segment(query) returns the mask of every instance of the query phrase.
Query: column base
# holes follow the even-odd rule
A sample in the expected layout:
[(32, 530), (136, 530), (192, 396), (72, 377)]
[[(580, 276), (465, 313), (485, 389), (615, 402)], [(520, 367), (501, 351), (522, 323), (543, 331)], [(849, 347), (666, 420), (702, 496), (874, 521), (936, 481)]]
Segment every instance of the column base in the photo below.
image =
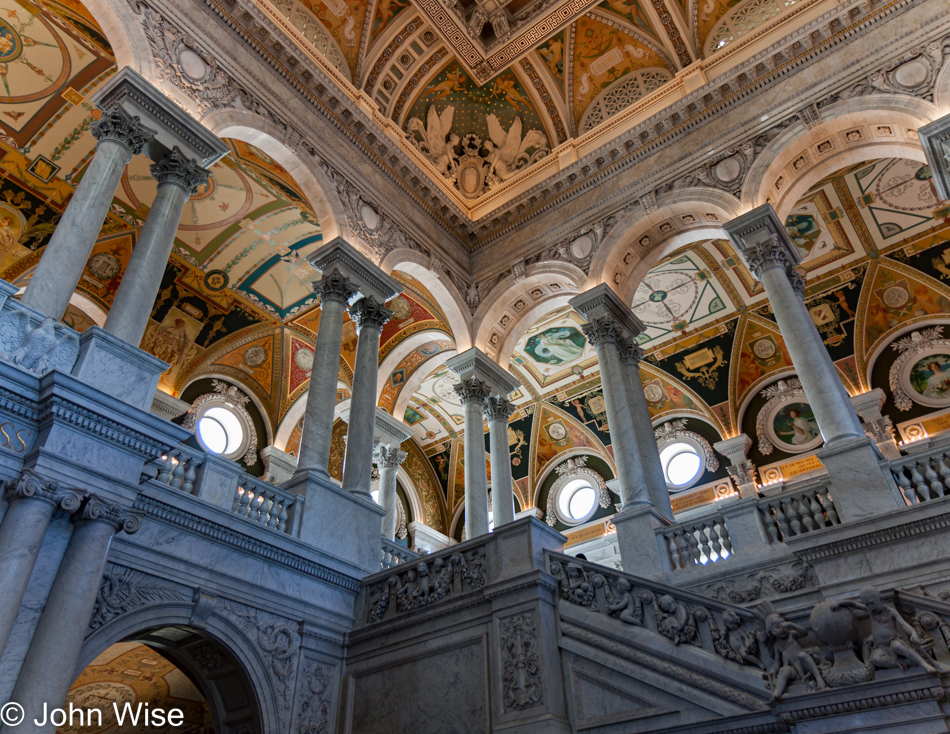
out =
[(71, 374), (84, 383), (130, 405), (145, 411), (151, 410), (160, 376), (168, 367), (167, 363), (116, 337), (97, 326), (93, 326), (81, 334), (79, 353)]
[(839, 515), (844, 522), (892, 512), (905, 505), (886, 467), (886, 460), (882, 460), (868, 436), (829, 444), (818, 450), (816, 454), (828, 471), (835, 503)]
[(666, 569), (660, 555), (658, 540), (655, 533), (656, 528), (664, 527), (671, 524), (651, 506), (632, 506), (615, 515), (612, 520), (617, 529), (617, 536), (623, 570), (628, 573), (647, 578), (666, 579)]
[(386, 512), (368, 496), (364, 497), (344, 490), (336, 481), (317, 472), (304, 472), (298, 474), (282, 485), (284, 489), (304, 498), (303, 510), (299, 525), (299, 538), (324, 553), (347, 562), (369, 574), (379, 572), (381, 560), (381, 520)]

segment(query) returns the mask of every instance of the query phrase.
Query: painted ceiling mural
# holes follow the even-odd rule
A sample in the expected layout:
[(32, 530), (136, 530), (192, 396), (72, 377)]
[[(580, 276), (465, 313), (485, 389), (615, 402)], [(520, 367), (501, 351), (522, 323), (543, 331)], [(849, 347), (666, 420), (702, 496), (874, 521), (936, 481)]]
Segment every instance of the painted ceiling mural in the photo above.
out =
[[(169, 363), (160, 388), (179, 397), (197, 380), (225, 379), (252, 396), (266, 426), (263, 437), (288, 436), (278, 448), (296, 451), (321, 312), (310, 283), (319, 276), (305, 260), (323, 241), (319, 221), (291, 175), (263, 152), (241, 140), (229, 140), (230, 154), (213, 168), (211, 181), (188, 202), (141, 346)], [(900, 340), (950, 322), (950, 208), (936, 198), (927, 166), (903, 159), (882, 159), (849, 166), (815, 184), (795, 205), (785, 225), (803, 257), (807, 308), (851, 394), (879, 387), (892, 394), (890, 370), (900, 355)], [(684, 419), (720, 437), (756, 433), (756, 420), (768, 401), (763, 392), (794, 377), (794, 369), (765, 295), (727, 241), (697, 242), (657, 262), (639, 285), (629, 305), (647, 327), (640, 341), (646, 353), (640, 375), (653, 421)], [(0, 277), (24, 287), (95, 148), (89, 125), (96, 114), (88, 98), (116, 71), (108, 46), (92, 18), (78, 3), (0, 0), (0, 14), (12, 56), (0, 70), (0, 223)], [(448, 534), (455, 532), (464, 496), (463, 411), (444, 361), (456, 351), (456, 341), (439, 301), (418, 279), (396, 271), (404, 292), (389, 305), (395, 314), (382, 333), (380, 356), (388, 370), (380, 379), (380, 404), (412, 427), (404, 491), (415, 492), (424, 508), (423, 521)], [(507, 437), (520, 510), (534, 506), (552, 468), (571, 455), (589, 455), (613, 472), (612, 446), (596, 357), (571, 309), (559, 307), (536, 320), (516, 343), (508, 369), (521, 380)], [(490, 141), (495, 123), (508, 135), (520, 119), (522, 142), (534, 133), (538, 148), (558, 145), (553, 118), (521, 64), (480, 83), (466, 66), (447, 56), (421, 76), (401, 118), (422, 141), (452, 108), (451, 127)], [(559, 29), (525, 58), (546, 79), (559, 82), (556, 111), (578, 113), (574, 98), (585, 73), (590, 84), (610, 87), (639, 64), (670, 67), (644, 5), (606, 2)], [(129, 165), (65, 319), (79, 331), (104, 322), (155, 192), (142, 156)], [(411, 3), (374, 6), (312, 5), (315, 17), (333, 13), (343, 48), (352, 30), (360, 55), (369, 47), (385, 47), (406, 31), (407, 44), (417, 43), (400, 79), (414, 75), (440, 42)], [(907, 366), (906, 387), (924, 402), (888, 402), (884, 411), (897, 424), (943, 405), (940, 378), (950, 357), (934, 350), (929, 362)], [(337, 399), (349, 399), (356, 344), (356, 326), (346, 318)], [(473, 153), (487, 180), (509, 165), (494, 144)], [(777, 437), (771, 454), (754, 457), (765, 462), (793, 456), (801, 448)], [(334, 471), (342, 465), (344, 424), (334, 428)], [(461, 156), (456, 148), (445, 165), (461, 175)]]

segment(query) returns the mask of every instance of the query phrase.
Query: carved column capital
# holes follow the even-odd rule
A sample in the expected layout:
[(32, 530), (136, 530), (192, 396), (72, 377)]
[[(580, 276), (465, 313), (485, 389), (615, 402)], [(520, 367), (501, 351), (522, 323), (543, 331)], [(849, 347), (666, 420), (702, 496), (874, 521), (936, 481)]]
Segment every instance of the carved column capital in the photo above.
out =
[(163, 156), (155, 163), (150, 166), (151, 175), (159, 185), (169, 183), (178, 186), (187, 191), (189, 195), (195, 194), (200, 186), (208, 181), (211, 172), (186, 157), (176, 146), (171, 152)]
[(116, 532), (123, 531), (130, 535), (138, 531), (145, 516), (144, 512), (129, 509), (116, 503), (110, 504), (98, 496), (90, 493), (85, 499), (79, 512), (75, 517), (76, 522), (101, 522), (111, 525)]
[(483, 407), (483, 411), (487, 421), (492, 421), (501, 420), (506, 423), (515, 409), (514, 404), (510, 401), (503, 397), (497, 396), (490, 396), (484, 399)]
[(783, 246), (779, 242), (777, 236), (771, 235), (768, 239), (745, 250), (743, 254), (751, 272), (756, 279), (761, 281), (762, 274), (769, 269), (778, 268), (784, 270), (795, 292), (800, 296), (804, 294), (805, 281), (795, 268)]
[(365, 327), (375, 328), (380, 331), (395, 313), (371, 296), (365, 296), (348, 308), (350, 315), (356, 325), (358, 333)]
[(324, 272), (322, 279), (312, 284), (314, 292), (320, 296), (323, 301), (334, 301), (346, 304), (360, 290), (337, 269), (334, 268), (328, 272)]
[(453, 386), (456, 393), (461, 400), (463, 405), (474, 403), (482, 404), (486, 398), (490, 396), (490, 390), (487, 384), (473, 376)]
[(617, 344), (623, 337), (622, 331), (616, 323), (610, 316), (605, 315), (593, 319), (588, 323), (581, 325), (581, 330), (595, 349), (601, 346), (612, 343)]
[(645, 355), (644, 351), (636, 342), (633, 338), (624, 337), (617, 341), (621, 365), (638, 367)]
[(380, 442), (374, 448), (373, 461), (380, 468), (397, 468), (404, 461), (408, 454), (397, 447), (392, 445)]
[(4, 484), (4, 491), (7, 501), (11, 502), (18, 499), (34, 499), (46, 502), (68, 514), (72, 514), (77, 511), (86, 492), (80, 490), (61, 488), (58, 481), (52, 480), (47, 481), (31, 469), (25, 469), (17, 480), (7, 480)]
[(131, 116), (119, 107), (115, 106), (104, 111), (101, 118), (93, 121), (90, 125), (91, 132), (98, 141), (111, 140), (120, 143), (129, 149), (131, 155), (139, 154), (150, 139), (154, 136), (154, 132), (144, 127), (141, 123), (140, 118)]

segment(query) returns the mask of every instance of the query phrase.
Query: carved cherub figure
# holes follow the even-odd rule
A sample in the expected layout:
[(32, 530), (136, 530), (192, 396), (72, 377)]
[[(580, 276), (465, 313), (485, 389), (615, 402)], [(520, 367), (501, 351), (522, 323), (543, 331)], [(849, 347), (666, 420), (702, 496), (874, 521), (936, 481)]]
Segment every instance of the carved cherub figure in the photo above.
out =
[(567, 563), (567, 572), (570, 594), (570, 600), (577, 604), (588, 605), (593, 596), (594, 592), (590, 581), (586, 577), (583, 569), (579, 564), (573, 563)]
[(418, 584), (412, 595), (418, 606), (426, 605), (433, 581), (430, 577), (427, 563), (422, 563), (417, 567), (418, 577)]
[(658, 631), (678, 644), (692, 641), (695, 637), (697, 629), (695, 621), (684, 605), (679, 603), (671, 595), (662, 595), (656, 603), (656, 618)]
[(419, 587), (418, 576), (416, 569), (412, 568), (407, 571), (406, 579), (399, 588), (396, 595), (397, 600), (397, 604), (400, 610), (405, 611), (413, 608), (413, 601), (418, 594)]
[(775, 702), (783, 698), (790, 683), (796, 680), (807, 682), (810, 676), (820, 690), (827, 687), (815, 661), (802, 647), (798, 640), (808, 634), (804, 627), (787, 621), (779, 614), (773, 610), (766, 618), (765, 623), (766, 630), (773, 642), (774, 649), (773, 662), (770, 672), (776, 678), (772, 698)]
[[(867, 662), (875, 668), (884, 669), (914, 665), (922, 667), (929, 673), (938, 674), (939, 670), (913, 647), (921, 643), (917, 632), (901, 615), (893, 606), (884, 603), (878, 590), (873, 587), (864, 587), (859, 590), (858, 601), (846, 600), (838, 602), (831, 609), (849, 608), (865, 612), (870, 616), (872, 650)], [(906, 634), (911, 643), (907, 644), (900, 634), (900, 630)]]
[(606, 604), (606, 608), (609, 614), (617, 614), (620, 620), (626, 623), (637, 625), (642, 624), (642, 606), (634, 596), (630, 582), (624, 578), (618, 578), (613, 587), (607, 587), (611, 592)]
[(758, 656), (758, 640), (755, 634), (743, 621), (733, 609), (726, 609), (721, 616), (726, 630), (725, 637), (729, 648), (737, 655), (740, 660), (758, 667), (764, 670), (765, 666)]

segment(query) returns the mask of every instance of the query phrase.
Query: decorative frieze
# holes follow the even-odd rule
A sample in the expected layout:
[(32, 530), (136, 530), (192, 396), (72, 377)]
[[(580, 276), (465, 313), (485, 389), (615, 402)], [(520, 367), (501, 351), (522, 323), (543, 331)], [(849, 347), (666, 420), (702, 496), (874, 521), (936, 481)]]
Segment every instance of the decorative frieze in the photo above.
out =
[(499, 627), (501, 648), (502, 678), (502, 695), (505, 710), (521, 710), (537, 706), (542, 703), (543, 694), (541, 682), (541, 664), (538, 646), (538, 638), (536, 614), (533, 610), (499, 620)]

